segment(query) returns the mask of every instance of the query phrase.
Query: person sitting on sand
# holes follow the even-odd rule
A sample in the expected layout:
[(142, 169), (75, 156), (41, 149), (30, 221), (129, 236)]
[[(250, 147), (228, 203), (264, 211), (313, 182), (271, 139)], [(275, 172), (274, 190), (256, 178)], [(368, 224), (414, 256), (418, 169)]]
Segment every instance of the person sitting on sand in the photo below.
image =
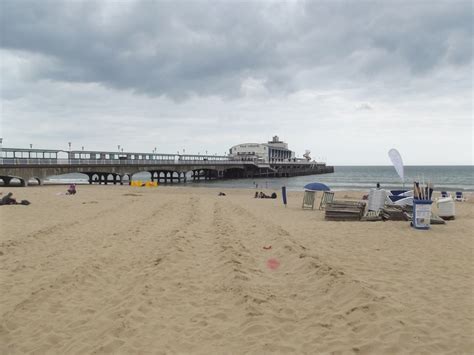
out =
[(0, 200), (0, 205), (29, 205), (30, 203), (30, 202), (26, 200), (22, 200), (22, 201), (18, 203), (16, 199), (12, 197), (12, 193), (10, 192), (1, 199)]
[(76, 188), (75, 184), (71, 184), (68, 189), (67, 191), (67, 195), (72, 195), (76, 194), (77, 190), (76, 192)]
[(255, 192), (255, 194), (254, 198), (259, 198), (259, 193), (257, 192)]
[(277, 197), (277, 195), (274, 191), (271, 195), (272, 200), (273, 199), (276, 199)]
[(0, 201), (0, 205), (10, 205), (17, 204), (17, 200), (12, 197), (12, 193), (11, 192), (7, 193)]

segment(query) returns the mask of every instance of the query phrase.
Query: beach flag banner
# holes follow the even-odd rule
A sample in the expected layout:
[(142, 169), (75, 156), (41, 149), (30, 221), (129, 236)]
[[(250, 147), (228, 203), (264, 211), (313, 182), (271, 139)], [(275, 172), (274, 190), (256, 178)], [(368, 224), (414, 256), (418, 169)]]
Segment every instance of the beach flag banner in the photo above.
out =
[(400, 154), (397, 149), (390, 149), (388, 153), (388, 154), (395, 169), (397, 173), (401, 179), (403, 184), (404, 184), (404, 168), (402, 158)]
[(287, 204), (287, 199), (286, 190), (286, 186), (282, 186), (282, 194), (283, 202), (286, 208)]

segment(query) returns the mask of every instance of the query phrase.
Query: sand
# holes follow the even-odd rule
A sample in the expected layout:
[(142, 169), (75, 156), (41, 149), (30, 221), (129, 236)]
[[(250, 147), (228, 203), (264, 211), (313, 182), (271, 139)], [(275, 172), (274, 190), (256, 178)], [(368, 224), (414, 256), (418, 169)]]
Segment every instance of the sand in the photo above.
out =
[[(185, 187), (135, 188), (125, 186), (79, 186), (77, 196), (57, 195), (65, 190), (64, 185), (10, 189), (17, 198), (30, 200), (31, 206), (0, 206), (1, 226), (0, 252), (1, 268), (1, 294), (0, 353), (5, 354), (35, 353), (62, 354), (114, 353), (155, 354), (175, 353), (192, 354), (282, 353), (465, 354), (474, 353), (473, 330), (473, 200), (456, 204), (457, 219), (423, 232), (410, 228), (408, 222), (326, 222), (322, 211), (301, 210), (302, 193), (289, 193), (289, 206), (285, 209), (279, 200), (253, 199), (254, 190), (213, 189)], [(337, 192), (335, 198), (360, 198), (364, 192)], [(222, 190), (227, 196), (216, 196)]]

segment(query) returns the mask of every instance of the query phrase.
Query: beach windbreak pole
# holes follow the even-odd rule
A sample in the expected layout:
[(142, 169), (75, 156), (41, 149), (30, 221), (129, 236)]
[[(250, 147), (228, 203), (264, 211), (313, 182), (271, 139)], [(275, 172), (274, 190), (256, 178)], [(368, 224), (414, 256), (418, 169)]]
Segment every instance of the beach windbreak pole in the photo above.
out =
[(389, 150), (388, 154), (395, 169), (400, 178), (401, 178), (403, 186), (404, 188), (404, 167), (401, 155), (400, 154), (397, 149), (393, 148)]
[(287, 199), (286, 190), (286, 186), (282, 186), (282, 196), (283, 202), (286, 208), (287, 204)]

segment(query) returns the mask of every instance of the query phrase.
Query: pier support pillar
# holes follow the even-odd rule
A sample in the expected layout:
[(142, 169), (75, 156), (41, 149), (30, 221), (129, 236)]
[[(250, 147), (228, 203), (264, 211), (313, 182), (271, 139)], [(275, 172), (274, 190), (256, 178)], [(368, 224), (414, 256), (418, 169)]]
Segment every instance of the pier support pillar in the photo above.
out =
[(10, 185), (10, 181), (13, 179), (10, 177), (2, 177), (3, 183), (4, 181), (4, 186), (8, 186)]

